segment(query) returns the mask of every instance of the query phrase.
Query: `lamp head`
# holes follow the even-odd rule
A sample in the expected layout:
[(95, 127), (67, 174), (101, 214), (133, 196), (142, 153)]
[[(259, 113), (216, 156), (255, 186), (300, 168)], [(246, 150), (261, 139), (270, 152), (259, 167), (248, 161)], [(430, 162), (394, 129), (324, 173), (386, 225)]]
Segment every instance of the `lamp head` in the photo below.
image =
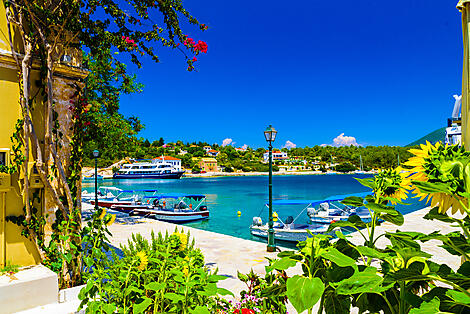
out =
[(94, 158), (98, 158), (99, 156), (99, 151), (98, 150), (94, 150), (93, 153)]
[(265, 138), (268, 143), (270, 142), (274, 142), (277, 134), (277, 131), (271, 126), (273, 125), (269, 125), (264, 132)]

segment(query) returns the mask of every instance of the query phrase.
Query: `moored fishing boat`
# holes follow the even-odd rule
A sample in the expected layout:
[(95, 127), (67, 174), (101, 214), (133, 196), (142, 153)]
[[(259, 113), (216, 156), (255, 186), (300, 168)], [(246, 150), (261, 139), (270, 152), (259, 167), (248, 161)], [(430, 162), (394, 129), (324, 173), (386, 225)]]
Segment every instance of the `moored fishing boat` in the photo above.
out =
[(205, 195), (199, 194), (171, 193), (167, 193), (144, 197), (144, 203), (130, 205), (122, 204), (112, 206), (111, 209), (129, 213), (132, 216), (139, 216), (174, 223), (182, 223), (206, 219), (209, 218), (209, 211), (205, 203), (206, 198)]
[[(113, 205), (142, 205), (142, 198), (146, 196), (141, 194), (150, 193), (156, 194), (157, 190), (149, 189), (145, 189), (143, 190), (121, 190), (118, 195), (113, 198), (109, 199), (98, 199), (98, 207), (112, 208)], [(95, 205), (95, 200), (94, 199), (90, 200), (91, 205)]]
[[(331, 196), (321, 200), (314, 201), (307, 206), (306, 210), (311, 222), (319, 224), (329, 224), (335, 221), (348, 220), (350, 216), (356, 215), (363, 221), (367, 223), (371, 221), (370, 211), (364, 207), (356, 207), (342, 204), (341, 201), (348, 197), (359, 197), (363, 198), (371, 194), (366, 192), (364, 193), (359, 193), (340, 195)], [(283, 201), (278, 201), (277, 205)]]
[[(311, 237), (310, 233), (312, 234), (325, 233), (328, 229), (328, 225), (297, 224), (293, 223), (293, 219), (291, 215), (286, 220), (286, 222), (275, 222), (273, 225), (274, 232), (274, 236), (275, 240), (290, 242), (294, 242), (305, 241), (309, 237)], [(264, 238), (268, 238), (268, 231), (269, 227), (267, 223), (262, 225), (262, 221), (260, 217), (253, 217), (253, 223), (250, 227), (250, 233), (254, 236)], [(286, 223), (291, 221), (289, 218), (292, 218), (292, 222), (290, 223)]]
[[(111, 200), (117, 197), (122, 191), (123, 190), (115, 187), (99, 187), (98, 192), (98, 199), (101, 200)], [(81, 195), (82, 202), (90, 202), (91, 200), (95, 200), (95, 193), (84, 190)]]

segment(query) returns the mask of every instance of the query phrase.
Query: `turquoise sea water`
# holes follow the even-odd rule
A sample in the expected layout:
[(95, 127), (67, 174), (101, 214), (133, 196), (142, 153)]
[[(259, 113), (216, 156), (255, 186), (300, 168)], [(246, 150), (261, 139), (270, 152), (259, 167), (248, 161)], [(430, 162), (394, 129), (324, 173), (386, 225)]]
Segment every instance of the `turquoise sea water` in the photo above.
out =
[[(247, 176), (245, 177), (190, 178), (184, 178), (177, 180), (105, 180), (97, 183), (101, 186), (114, 186), (123, 189), (157, 189), (159, 193), (177, 192), (186, 193), (199, 193), (207, 196), (207, 205), (210, 211), (210, 219), (203, 221), (186, 224), (192, 227), (252, 240), (264, 241), (250, 235), (249, 228), (254, 216), (262, 216), (263, 222), (267, 221), (268, 211), (266, 205), (268, 198), (268, 176)], [(284, 175), (280, 176), (273, 176), (273, 199), (321, 199), (333, 195), (354, 193), (368, 191), (368, 189), (359, 184), (353, 177), (364, 177), (368, 175)], [(290, 215), (296, 217), (304, 207), (300, 206), (278, 206), (273, 208), (282, 219)], [(396, 207), (404, 214), (422, 208), (425, 204), (412, 200), (407, 200), (412, 205)], [(308, 218), (305, 211), (296, 222), (301, 223), (307, 223)], [(94, 191), (94, 184), (87, 182), (82, 184), (87, 191)], [(241, 211), (241, 216), (237, 217), (237, 211)]]

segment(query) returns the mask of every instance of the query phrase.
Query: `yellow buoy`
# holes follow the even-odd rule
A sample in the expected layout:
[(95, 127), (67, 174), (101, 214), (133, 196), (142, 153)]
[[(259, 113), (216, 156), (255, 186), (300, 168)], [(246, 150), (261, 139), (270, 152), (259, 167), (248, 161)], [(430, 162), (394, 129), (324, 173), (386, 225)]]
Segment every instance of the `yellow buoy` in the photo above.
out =
[(278, 216), (277, 212), (273, 212), (272, 217), (273, 215), (273, 221), (277, 221), (278, 220)]
[(241, 211), (238, 211), (237, 214), (239, 216), (241, 216)]

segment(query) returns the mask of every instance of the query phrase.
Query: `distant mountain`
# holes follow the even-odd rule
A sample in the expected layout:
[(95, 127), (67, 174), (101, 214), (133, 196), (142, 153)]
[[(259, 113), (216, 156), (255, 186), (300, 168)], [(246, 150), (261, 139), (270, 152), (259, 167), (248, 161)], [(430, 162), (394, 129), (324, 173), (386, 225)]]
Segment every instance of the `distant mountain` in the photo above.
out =
[(446, 128), (444, 127), (434, 131), (411, 143), (405, 146), (405, 147), (416, 146), (414, 145), (425, 144), (427, 140), (433, 144), (434, 144), (439, 141), (445, 142), (444, 141)]

